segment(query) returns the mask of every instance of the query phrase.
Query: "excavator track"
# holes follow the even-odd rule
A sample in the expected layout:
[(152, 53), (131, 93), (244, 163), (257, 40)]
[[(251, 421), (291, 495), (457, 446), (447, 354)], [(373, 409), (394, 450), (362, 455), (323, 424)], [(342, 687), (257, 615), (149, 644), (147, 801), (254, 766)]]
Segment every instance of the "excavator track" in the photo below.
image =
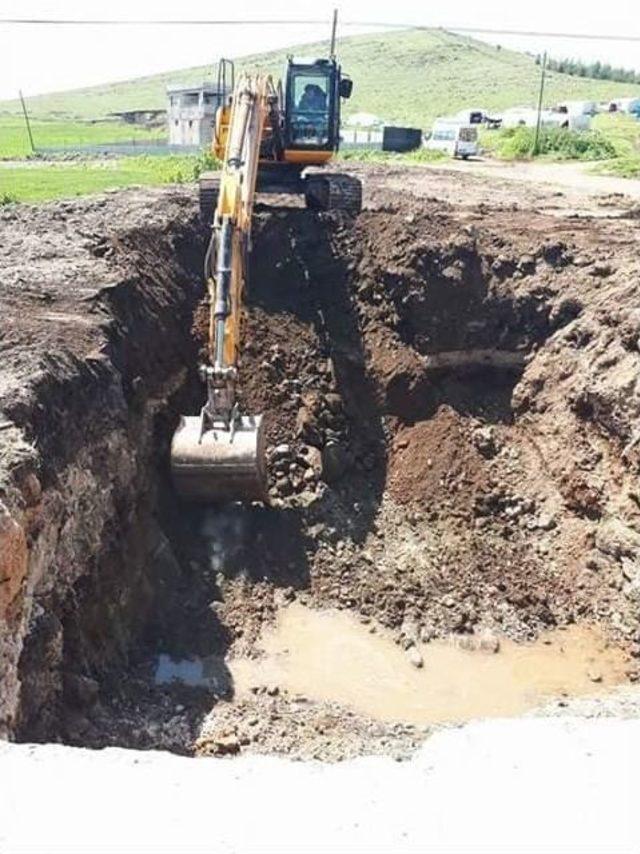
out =
[(362, 185), (360, 180), (350, 175), (335, 173), (313, 174), (306, 176), (305, 200), (308, 208), (321, 211), (340, 210), (356, 215), (362, 210)]

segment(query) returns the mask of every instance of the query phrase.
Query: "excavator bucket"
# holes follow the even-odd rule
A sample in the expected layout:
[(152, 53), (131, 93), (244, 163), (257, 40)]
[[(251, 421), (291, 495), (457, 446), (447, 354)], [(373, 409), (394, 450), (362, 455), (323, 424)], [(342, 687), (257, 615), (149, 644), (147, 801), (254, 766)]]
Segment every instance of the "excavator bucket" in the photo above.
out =
[(266, 469), (264, 427), (262, 415), (238, 417), (233, 430), (211, 428), (203, 429), (203, 419), (199, 416), (183, 416), (173, 438), (171, 448), (171, 467), (174, 484), (179, 495), (187, 501), (211, 503), (238, 501), (264, 500), (266, 493)]

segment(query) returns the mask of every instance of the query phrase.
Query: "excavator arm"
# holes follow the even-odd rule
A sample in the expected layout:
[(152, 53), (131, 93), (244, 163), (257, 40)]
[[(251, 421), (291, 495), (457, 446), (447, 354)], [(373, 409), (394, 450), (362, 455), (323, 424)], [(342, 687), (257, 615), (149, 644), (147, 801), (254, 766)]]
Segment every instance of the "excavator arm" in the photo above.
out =
[(258, 165), (265, 127), (276, 113), (278, 96), (270, 76), (241, 76), (235, 87), (229, 113), (222, 173), (211, 238), (205, 261), (210, 310), (208, 362), (199, 369), (207, 388), (207, 399), (199, 416), (183, 416), (172, 442), (171, 459), (173, 478), (179, 493), (187, 499), (205, 501), (262, 499), (265, 492), (264, 426), (261, 415), (241, 415), (236, 398), (236, 386), (241, 339), (242, 316)]

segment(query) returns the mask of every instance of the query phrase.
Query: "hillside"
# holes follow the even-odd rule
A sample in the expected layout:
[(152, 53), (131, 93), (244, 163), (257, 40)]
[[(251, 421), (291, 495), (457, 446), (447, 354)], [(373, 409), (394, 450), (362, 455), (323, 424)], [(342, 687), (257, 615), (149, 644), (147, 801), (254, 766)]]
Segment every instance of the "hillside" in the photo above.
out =
[[(346, 113), (364, 111), (375, 113), (390, 121), (425, 127), (434, 117), (468, 106), (480, 106), (496, 110), (516, 105), (535, 103), (540, 71), (529, 55), (491, 46), (479, 41), (438, 30), (407, 30), (397, 32), (348, 37), (340, 40), (339, 51), (343, 67), (354, 79), (354, 92)], [(100, 118), (115, 110), (163, 107), (165, 102), (165, 88), (168, 83), (201, 81), (212, 76), (212, 66), (202, 66), (100, 86), (29, 98), (29, 106), (34, 116), (45, 119)], [(572, 98), (604, 99), (617, 95), (640, 94), (640, 86), (600, 80), (591, 80), (550, 72), (546, 100), (550, 102)], [(278, 75), (288, 52), (306, 55), (326, 53), (326, 42), (246, 57), (236, 63), (243, 68), (260, 68)], [(19, 102), (0, 102), (0, 112), (19, 113)]]

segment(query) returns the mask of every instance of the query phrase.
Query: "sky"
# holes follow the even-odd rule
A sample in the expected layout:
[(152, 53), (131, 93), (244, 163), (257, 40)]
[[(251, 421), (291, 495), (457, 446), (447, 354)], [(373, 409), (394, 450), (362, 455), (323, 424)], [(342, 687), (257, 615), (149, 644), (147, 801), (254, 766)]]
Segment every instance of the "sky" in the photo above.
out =
[[(534, 5), (515, 0), (459, 0), (455, 3), (419, 0), (297, 0), (239, 0), (225, 5), (207, 0), (163, 0), (42, 0), (0, 0), (0, 17), (131, 18), (276, 18), (321, 19), (327, 23), (289, 26), (278, 24), (242, 26), (123, 27), (21, 26), (0, 23), (0, 98), (16, 98), (19, 88), (28, 95), (126, 79), (162, 71), (213, 63), (222, 55), (234, 57), (329, 37), (332, 10), (337, 5), (340, 17), (339, 36), (381, 29), (348, 25), (348, 21), (370, 21), (445, 27), (453, 29), (457, 26), (599, 34), (616, 33), (640, 37), (640, 19), (636, 0), (611, 0), (607, 4), (574, 0), (538, 0)], [(547, 49), (551, 56), (596, 59), (640, 70), (640, 43), (495, 36), (483, 38), (507, 47), (539, 53)]]

